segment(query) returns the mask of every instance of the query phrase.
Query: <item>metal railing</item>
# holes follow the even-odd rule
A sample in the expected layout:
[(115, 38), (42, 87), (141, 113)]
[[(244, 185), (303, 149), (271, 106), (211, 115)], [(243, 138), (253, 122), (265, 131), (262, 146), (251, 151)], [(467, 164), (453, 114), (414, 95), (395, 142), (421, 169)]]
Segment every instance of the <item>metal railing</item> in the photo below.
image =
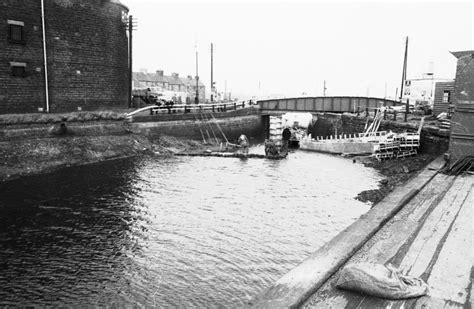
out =
[(125, 115), (128, 118), (146, 111), (150, 111), (150, 115), (163, 114), (189, 113), (193, 113), (212, 112), (212, 113), (219, 112), (224, 112), (236, 110), (257, 105), (250, 101), (246, 102), (243, 101), (239, 102), (220, 103), (210, 104), (180, 104), (166, 105), (166, 104), (158, 106), (159, 105), (152, 105), (141, 108)]

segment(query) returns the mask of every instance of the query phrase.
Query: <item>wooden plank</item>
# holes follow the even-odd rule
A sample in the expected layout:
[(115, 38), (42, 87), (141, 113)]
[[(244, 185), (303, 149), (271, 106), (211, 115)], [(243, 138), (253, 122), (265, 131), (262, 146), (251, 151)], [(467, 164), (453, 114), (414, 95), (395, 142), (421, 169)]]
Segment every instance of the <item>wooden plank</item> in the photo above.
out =
[(441, 240), (449, 230), (450, 226), (458, 214), (462, 205), (462, 201), (466, 199), (467, 189), (472, 187), (472, 181), (466, 181), (466, 178), (459, 178), (454, 181), (453, 185), (443, 198), (423, 225), (418, 235), (411, 245), (409, 250), (401, 263), (400, 268), (409, 270), (409, 274), (416, 277), (421, 277), (426, 270), (436, 252)]
[[(443, 193), (449, 192), (449, 190), (454, 181), (454, 177), (439, 174), (410, 202), (391, 220), (370, 240), (365, 244), (349, 262), (370, 262), (381, 263), (394, 262), (399, 264), (402, 260), (399, 255), (403, 256), (410, 248), (411, 241), (419, 234), (420, 228), (434, 210), (436, 210), (436, 206), (443, 197)], [(338, 290), (334, 286), (338, 273), (333, 278), (320, 288), (314, 296), (305, 304), (305, 308), (338, 308), (343, 307), (360, 308), (401, 307), (405, 306), (402, 302), (361, 296), (354, 293)]]
[(453, 212), (457, 207), (461, 206), (460, 210), (457, 214), (455, 220), (451, 226), (449, 232), (444, 239), (438, 258), (430, 263), (434, 264), (429, 275), (430, 295), (439, 298), (454, 302), (463, 304), (467, 302), (467, 298), (470, 292), (472, 262), (474, 257), (472, 243), (472, 225), (474, 198), (473, 188), (474, 186), (474, 176), (464, 176), (459, 178), (459, 183), (464, 181), (464, 185), (459, 191), (458, 198), (452, 203)]

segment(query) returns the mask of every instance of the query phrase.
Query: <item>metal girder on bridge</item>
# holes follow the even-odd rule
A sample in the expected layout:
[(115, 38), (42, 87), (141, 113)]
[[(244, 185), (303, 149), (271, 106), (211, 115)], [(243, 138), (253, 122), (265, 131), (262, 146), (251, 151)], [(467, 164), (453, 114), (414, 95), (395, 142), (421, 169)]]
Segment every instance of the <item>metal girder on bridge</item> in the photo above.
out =
[(263, 114), (279, 114), (289, 112), (333, 112), (337, 113), (350, 112), (354, 113), (358, 111), (365, 111), (367, 108), (371, 110), (384, 106), (393, 106), (401, 103), (397, 101), (371, 97), (312, 97), (290, 98), (279, 99), (263, 100), (257, 102), (260, 106)]

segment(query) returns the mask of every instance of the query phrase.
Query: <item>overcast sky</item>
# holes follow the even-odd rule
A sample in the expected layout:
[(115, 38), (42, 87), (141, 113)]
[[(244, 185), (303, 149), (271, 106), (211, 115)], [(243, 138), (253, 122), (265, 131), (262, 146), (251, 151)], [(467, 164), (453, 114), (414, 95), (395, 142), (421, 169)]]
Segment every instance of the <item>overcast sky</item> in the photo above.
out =
[(210, 87), (210, 44), (214, 42), (214, 80), (219, 91), (223, 91), (227, 81), (227, 90), (237, 95), (280, 94), (288, 96), (296, 96), (306, 93), (310, 95), (322, 95), (324, 79), (327, 83), (327, 95), (366, 95), (384, 97), (387, 89), (387, 97), (395, 96), (396, 87), (400, 87), (406, 35), (409, 37), (408, 66), (408, 78), (418, 78), (428, 71), (430, 62), (434, 63), (434, 74), (436, 78), (454, 78), (456, 61), (449, 51), (473, 50), (473, 2), (383, 1), (369, 2), (289, 0), (285, 1), (253, 0), (234, 1), (228, 0), (211, 1), (155, 0), (121, 0), (130, 8), (130, 14), (138, 19), (138, 28), (134, 35), (134, 72), (145, 67), (150, 73), (161, 68), (167, 74), (175, 72), (183, 76), (196, 74), (195, 58), (196, 44), (199, 57), (199, 76), (206, 85), (207, 93)]

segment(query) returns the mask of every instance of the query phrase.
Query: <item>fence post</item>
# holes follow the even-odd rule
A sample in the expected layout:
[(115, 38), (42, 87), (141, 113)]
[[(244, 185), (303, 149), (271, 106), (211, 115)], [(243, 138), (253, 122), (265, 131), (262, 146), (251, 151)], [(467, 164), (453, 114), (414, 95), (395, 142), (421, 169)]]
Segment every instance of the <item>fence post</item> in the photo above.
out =
[(406, 106), (405, 114), (404, 118), (404, 122), (407, 122), (408, 113), (409, 111), (409, 99), (407, 99)]

